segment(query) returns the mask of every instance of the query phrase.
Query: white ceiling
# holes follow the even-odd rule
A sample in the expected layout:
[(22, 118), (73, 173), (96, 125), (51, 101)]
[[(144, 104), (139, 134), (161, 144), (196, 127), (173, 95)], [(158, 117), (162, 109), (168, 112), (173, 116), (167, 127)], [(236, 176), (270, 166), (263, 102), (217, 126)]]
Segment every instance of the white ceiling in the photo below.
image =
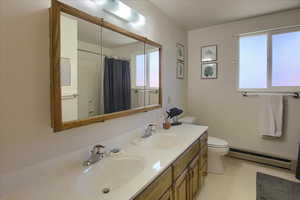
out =
[(296, 8), (300, 8), (300, 0), (148, 0), (151, 2), (163, 12), (176, 22), (184, 28), (188, 30), (210, 26), (238, 20), (251, 17), (268, 14), (272, 13), (291, 9)]

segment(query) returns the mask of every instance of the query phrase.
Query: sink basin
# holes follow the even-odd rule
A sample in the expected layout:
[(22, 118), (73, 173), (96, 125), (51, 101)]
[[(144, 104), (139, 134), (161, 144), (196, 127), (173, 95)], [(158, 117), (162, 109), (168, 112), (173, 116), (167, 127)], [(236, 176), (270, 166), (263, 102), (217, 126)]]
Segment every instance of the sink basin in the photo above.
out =
[(137, 157), (127, 157), (119, 157), (107, 158), (102, 160), (90, 167), (85, 169), (82, 173), (78, 178), (77, 183), (78, 190), (86, 199), (90, 198), (93, 199), (98, 198), (104, 195), (108, 195), (118, 188), (126, 184), (131, 180), (135, 178), (141, 172), (142, 172), (145, 166), (145, 162), (143, 158)]
[(174, 147), (178, 145), (180, 141), (179, 140), (176, 136), (167, 134), (163, 134), (165, 135), (156, 135), (149, 137), (145, 143), (147, 145), (149, 145), (155, 148), (164, 149), (169, 149)]

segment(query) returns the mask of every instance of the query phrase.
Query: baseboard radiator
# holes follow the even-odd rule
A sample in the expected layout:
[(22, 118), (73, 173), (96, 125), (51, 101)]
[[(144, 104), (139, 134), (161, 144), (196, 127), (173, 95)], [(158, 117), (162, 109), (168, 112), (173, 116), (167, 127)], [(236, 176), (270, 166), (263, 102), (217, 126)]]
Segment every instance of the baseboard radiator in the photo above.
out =
[(291, 160), (277, 157), (263, 154), (249, 151), (247, 150), (242, 150), (234, 148), (230, 148), (230, 150), (228, 156), (236, 158), (245, 160), (252, 161), (263, 164), (277, 167), (286, 169), (293, 170), (293, 161)]

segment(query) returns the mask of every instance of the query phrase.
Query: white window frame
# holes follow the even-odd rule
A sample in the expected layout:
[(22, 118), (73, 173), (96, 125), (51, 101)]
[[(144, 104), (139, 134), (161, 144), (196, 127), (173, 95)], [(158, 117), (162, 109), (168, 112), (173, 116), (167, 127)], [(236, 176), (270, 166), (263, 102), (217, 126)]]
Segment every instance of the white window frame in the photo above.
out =
[(158, 51), (159, 54), (159, 50), (158, 49), (154, 49), (152, 50), (151, 50), (147, 52), (145, 57), (146, 59), (146, 68), (145, 72), (146, 72), (145, 76), (146, 84), (146, 89), (149, 89), (154, 90), (159, 89), (159, 85), (158, 87), (150, 87), (150, 53), (152, 53)]
[[(143, 85), (145, 86), (137, 86), (137, 81), (136, 83), (137, 77), (137, 61), (136, 63), (137, 59), (137, 56), (142, 55), (144, 55), (144, 66), (147, 67), (145, 66), (146, 62), (145, 59), (146, 61), (146, 55), (144, 53), (140, 53), (138, 52), (134, 54), (134, 57), (135, 61), (134, 59), (135, 68), (133, 76), (134, 74), (134, 88), (137, 89), (143, 89), (147, 86)], [(144, 71), (144, 77), (146, 72), (146, 68)], [(146, 81), (146, 77), (144, 79), (144, 81)]]
[[(237, 39), (237, 90), (240, 92), (299, 92), (300, 90), (300, 86), (272, 86), (272, 37), (273, 35), (286, 33), (293, 32), (300, 32), (300, 28), (298, 27), (294, 27), (296, 28), (285, 28), (274, 30), (266, 31), (262, 31), (254, 33), (244, 34), (239, 35)], [(256, 35), (267, 35), (267, 88), (239, 88), (240, 76), (239, 77), (240, 65), (240, 38), (243, 37), (255, 36)], [(300, 57), (299, 59), (299, 66), (300, 64)]]
[(155, 90), (160, 88), (158, 87), (150, 87), (150, 68), (149, 70), (150, 62), (150, 53), (157, 51), (159, 50), (151, 50), (144, 54), (145, 53), (136, 53), (135, 56), (135, 62), (136, 64), (136, 59), (138, 55), (144, 55), (145, 68), (145, 72), (144, 76), (145, 84), (144, 86), (137, 86), (136, 83), (136, 77), (137, 79), (136, 74), (137, 76), (136, 71), (136, 69), (134, 74), (135, 78), (135, 82), (134, 84), (136, 89), (148, 89), (153, 90), (151, 89)]

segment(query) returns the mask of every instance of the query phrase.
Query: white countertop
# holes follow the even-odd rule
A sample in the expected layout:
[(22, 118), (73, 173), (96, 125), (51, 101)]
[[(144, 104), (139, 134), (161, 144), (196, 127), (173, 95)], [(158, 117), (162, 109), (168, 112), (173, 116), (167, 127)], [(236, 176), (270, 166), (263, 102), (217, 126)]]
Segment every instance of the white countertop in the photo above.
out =
[[(176, 136), (180, 142), (174, 147), (164, 149), (162, 148), (155, 148), (151, 146), (129, 143), (122, 149), (122, 153), (119, 155), (114, 155), (119, 157), (126, 156), (132, 156), (142, 158), (145, 163), (145, 168), (140, 172), (126, 184), (115, 189), (108, 194), (99, 196), (94, 196), (92, 195), (88, 197), (81, 192), (80, 191), (79, 177), (88, 170), (87, 167), (83, 167), (81, 163), (71, 161), (70, 164), (59, 170), (47, 178), (47, 181), (34, 182), (34, 185), (12, 193), (6, 196), (0, 197), (0, 200), (82, 200), (126, 200), (132, 199), (148, 185), (178, 157), (182, 153), (198, 138), (209, 128), (205, 126), (201, 126), (184, 124), (183, 125), (174, 127), (168, 130), (158, 129), (155, 134), (164, 134)], [(91, 166), (90, 169), (93, 170), (92, 168), (102, 164), (103, 160)], [(119, 166), (119, 170), (122, 171), (122, 166)], [(32, 183), (29, 179), (27, 183)], [(102, 191), (100, 187), (98, 191)], [(104, 177), (105, 179), (110, 177)]]

